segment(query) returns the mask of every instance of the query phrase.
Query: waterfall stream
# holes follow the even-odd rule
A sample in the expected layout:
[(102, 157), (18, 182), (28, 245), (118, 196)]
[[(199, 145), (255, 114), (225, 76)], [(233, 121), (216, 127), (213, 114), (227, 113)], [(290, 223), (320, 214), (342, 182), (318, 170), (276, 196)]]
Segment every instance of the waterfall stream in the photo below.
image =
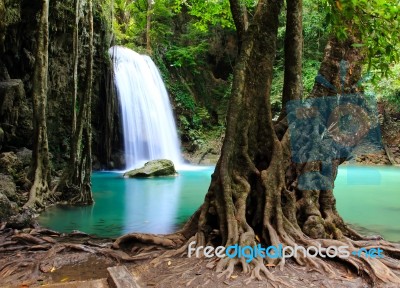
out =
[(141, 55), (130, 49), (118, 46), (110, 48), (109, 53), (113, 59), (114, 73), (114, 79), (117, 90), (123, 128), (123, 132), (126, 169), (136, 168), (142, 165), (148, 160), (161, 159), (168, 159), (173, 161), (175, 165), (179, 165), (182, 161), (178, 136), (169, 97), (159, 71), (150, 57), (146, 55)]

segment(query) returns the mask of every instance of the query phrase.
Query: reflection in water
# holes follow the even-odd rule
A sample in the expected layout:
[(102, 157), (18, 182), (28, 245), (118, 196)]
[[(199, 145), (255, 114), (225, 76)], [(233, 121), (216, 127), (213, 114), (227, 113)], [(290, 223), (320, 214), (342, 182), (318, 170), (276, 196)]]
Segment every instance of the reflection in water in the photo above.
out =
[(398, 220), (400, 216), (400, 169), (392, 166), (377, 166), (373, 167), (361, 166), (341, 166), (336, 180), (334, 193), (337, 201), (337, 208), (339, 213), (347, 223), (348, 222), (363, 234), (380, 234), (387, 240), (400, 242), (400, 224)]
[(92, 186), (95, 202), (94, 206), (84, 207), (59, 206), (50, 208), (40, 215), (39, 222), (44, 226), (63, 232), (69, 232), (73, 230), (80, 230), (90, 234), (94, 234), (105, 237), (116, 237), (128, 232), (169, 233), (174, 231), (201, 205), (210, 182), (213, 167), (207, 167), (197, 168), (191, 167), (187, 170), (179, 171), (179, 176), (175, 177), (152, 178), (148, 179), (124, 179), (121, 173), (109, 172), (94, 173), (92, 177)]
[(176, 221), (178, 205), (181, 192), (181, 176), (174, 177), (151, 179), (126, 179), (124, 183), (125, 187), (124, 191), (125, 195), (125, 212), (123, 233), (126, 233), (134, 230), (142, 232), (166, 234), (174, 231), (176, 226)]

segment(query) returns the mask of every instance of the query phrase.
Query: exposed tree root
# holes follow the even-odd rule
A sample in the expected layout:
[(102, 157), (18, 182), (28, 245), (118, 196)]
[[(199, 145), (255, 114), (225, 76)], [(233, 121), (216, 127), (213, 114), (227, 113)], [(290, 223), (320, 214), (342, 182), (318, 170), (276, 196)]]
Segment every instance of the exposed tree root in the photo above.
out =
[(113, 244), (113, 249), (119, 249), (122, 243), (127, 243), (125, 242), (133, 243), (137, 243), (152, 244), (157, 246), (161, 246), (167, 248), (177, 248), (181, 246), (184, 242), (185, 238), (181, 235), (179, 233), (167, 235), (156, 235), (137, 233), (127, 234), (123, 236), (118, 238)]
[(0, 286), (2, 287), (19, 283), (28, 283), (39, 276), (39, 272), (47, 273), (59, 268), (54, 261), (58, 255), (64, 252), (74, 251), (99, 255), (120, 262), (130, 262), (140, 260), (143, 256), (136, 256), (132, 257), (123, 251), (111, 249), (112, 243), (103, 243), (99, 244), (92, 241), (86, 241), (85, 244), (65, 242), (69, 236), (61, 237), (60, 233), (47, 229), (33, 229), (23, 234), (15, 230), (5, 231), (4, 229), (0, 235), (1, 242), (0, 247)]

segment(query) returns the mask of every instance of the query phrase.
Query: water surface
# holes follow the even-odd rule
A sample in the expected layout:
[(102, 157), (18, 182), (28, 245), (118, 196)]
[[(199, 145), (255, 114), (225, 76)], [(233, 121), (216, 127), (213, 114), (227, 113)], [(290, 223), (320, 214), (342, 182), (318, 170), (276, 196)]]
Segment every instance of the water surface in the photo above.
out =
[[(94, 234), (105, 237), (116, 237), (129, 232), (170, 233), (176, 230), (202, 203), (210, 182), (214, 167), (204, 167), (206, 168), (181, 171), (178, 177), (157, 178), (149, 179), (124, 179), (120, 173), (110, 172), (93, 173), (93, 189), (95, 204), (89, 207), (53, 207), (44, 212), (39, 218), (39, 222), (43, 225), (62, 232), (69, 232), (73, 230), (80, 230), (90, 234)], [(400, 168), (387, 167), (341, 166), (335, 184), (335, 194), (337, 201), (337, 209), (344, 219), (363, 233), (372, 234), (381, 234), (385, 239), (400, 242)]]

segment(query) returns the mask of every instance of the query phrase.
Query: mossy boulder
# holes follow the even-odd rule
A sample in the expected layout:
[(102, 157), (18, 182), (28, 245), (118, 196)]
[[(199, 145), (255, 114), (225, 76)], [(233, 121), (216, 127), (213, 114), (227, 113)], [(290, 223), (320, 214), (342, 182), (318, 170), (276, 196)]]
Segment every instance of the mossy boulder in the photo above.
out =
[(17, 204), (9, 200), (4, 194), (0, 193), (0, 223), (9, 221), (10, 217), (17, 214), (18, 212), (18, 208)]
[(16, 191), (16, 186), (11, 176), (2, 174), (0, 172), (0, 193), (4, 195), (10, 200), (15, 201), (17, 200)]
[(0, 193), (0, 222), (6, 221), (6, 220), (11, 214), (11, 204), (9, 200), (4, 194)]
[(15, 229), (21, 229), (33, 227), (37, 227), (38, 225), (37, 221), (35, 219), (35, 212), (28, 208), (24, 209), (18, 213), (13, 213), (7, 220), (7, 227)]
[(0, 154), (0, 173), (8, 174), (9, 175), (14, 175), (23, 168), (23, 164), (22, 163), (14, 152), (5, 152)]
[(165, 159), (160, 159), (162, 160), (153, 160), (146, 163), (145, 163), (144, 167), (132, 170), (124, 174), (124, 177), (129, 178), (144, 178), (148, 177), (171, 176), (176, 176), (177, 174), (173, 162), (169, 160)]

